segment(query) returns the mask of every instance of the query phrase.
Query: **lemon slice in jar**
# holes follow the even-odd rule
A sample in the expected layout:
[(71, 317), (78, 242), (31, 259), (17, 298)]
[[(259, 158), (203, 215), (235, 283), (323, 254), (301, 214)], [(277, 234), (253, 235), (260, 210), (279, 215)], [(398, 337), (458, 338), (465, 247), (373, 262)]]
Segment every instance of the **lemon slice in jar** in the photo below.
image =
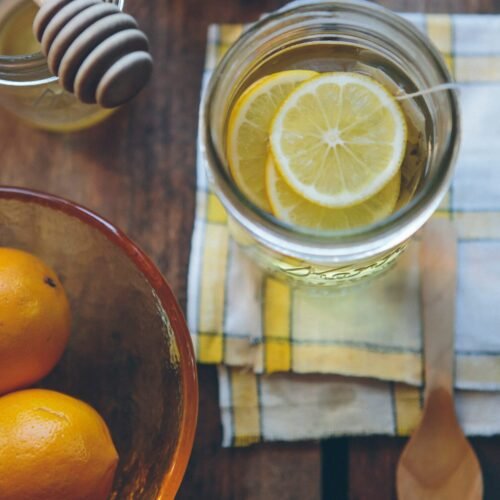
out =
[(279, 219), (292, 225), (321, 230), (346, 230), (371, 224), (388, 216), (395, 210), (400, 191), (401, 172), (397, 173), (381, 191), (359, 204), (348, 207), (338, 208), (330, 208), (315, 204), (302, 197), (290, 188), (276, 168), (272, 155), (269, 155), (266, 167), (266, 184), (268, 196), (274, 215)]
[(404, 156), (407, 137), (406, 121), (400, 106), (394, 98), (381, 84), (369, 77), (355, 73), (337, 72), (323, 74), (307, 81), (293, 90), (280, 107), (273, 119), (270, 132), (270, 143), (276, 167), (286, 182), (297, 194), (315, 204), (333, 208), (347, 207), (359, 204), (377, 194), (393, 179), (400, 168)]
[(265, 182), (265, 167), (267, 159), (269, 146), (269, 131), (272, 119), (279, 107), (294, 88), (299, 84), (318, 75), (315, 71), (304, 70), (290, 70), (276, 73), (262, 78), (247, 88), (239, 98), (233, 108), (229, 120), (227, 138), (227, 154), (230, 172), (238, 187), (249, 200), (264, 210), (271, 211), (266, 195)]

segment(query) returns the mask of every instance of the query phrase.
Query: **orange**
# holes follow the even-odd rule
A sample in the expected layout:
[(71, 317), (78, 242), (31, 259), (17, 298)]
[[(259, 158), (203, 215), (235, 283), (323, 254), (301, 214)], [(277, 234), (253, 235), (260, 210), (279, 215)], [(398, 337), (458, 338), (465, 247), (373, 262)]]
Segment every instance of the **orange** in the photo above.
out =
[(29, 385), (39, 380), (49, 373), (61, 357), (69, 337), (71, 320), (69, 303), (62, 285), (55, 273), (38, 258), (26, 252), (14, 249), (0, 247), (0, 394)]
[(0, 398), (0, 499), (5, 500), (104, 500), (109, 497), (118, 460), (118, 456), (105, 422), (93, 408), (81, 401), (57, 392), (40, 389), (30, 389), (11, 393)]

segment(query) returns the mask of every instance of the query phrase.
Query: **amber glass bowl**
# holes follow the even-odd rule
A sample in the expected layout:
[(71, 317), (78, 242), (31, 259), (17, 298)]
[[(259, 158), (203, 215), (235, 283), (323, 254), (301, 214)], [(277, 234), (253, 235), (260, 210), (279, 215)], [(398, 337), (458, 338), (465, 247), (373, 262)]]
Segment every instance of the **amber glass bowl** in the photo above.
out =
[(86, 401), (99, 411), (108, 424), (120, 457), (112, 498), (170, 499), (175, 496), (184, 474), (192, 447), (197, 418), (198, 394), (195, 363), (192, 346), (184, 318), (173, 294), (159, 271), (143, 252), (120, 231), (99, 216), (73, 203), (45, 194), (21, 189), (0, 187), (0, 245), (23, 249), (37, 255), (53, 268), (62, 280), (71, 302), (73, 319), (71, 339), (63, 358), (54, 371), (42, 382), (42, 386), (58, 390)]

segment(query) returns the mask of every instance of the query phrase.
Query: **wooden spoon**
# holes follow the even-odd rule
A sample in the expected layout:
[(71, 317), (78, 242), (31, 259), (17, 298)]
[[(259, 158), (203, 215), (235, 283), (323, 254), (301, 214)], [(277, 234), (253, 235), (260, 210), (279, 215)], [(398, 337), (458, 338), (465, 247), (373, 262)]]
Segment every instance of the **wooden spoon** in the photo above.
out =
[(117, 107), (131, 99), (145, 86), (151, 75), (153, 63), (149, 51), (148, 39), (138, 28), (136, 21), (129, 15), (121, 12), (117, 5), (108, 1), (96, 0), (34, 0), (40, 7), (33, 24), (33, 31), (46, 57), (50, 71), (59, 77), (60, 84), (68, 91), (75, 94), (82, 102), (91, 104), (96, 102), (103, 107), (110, 108)]
[(399, 500), (478, 500), (482, 498), (483, 484), (479, 462), (469, 442), (465, 437), (456, 416), (453, 399), (454, 345), (454, 331), (457, 253), (456, 248), (456, 235), (451, 223), (443, 218), (431, 221), (424, 229), (421, 254), (425, 371), (425, 405), (421, 422), (404, 449), (398, 464), (396, 481)]

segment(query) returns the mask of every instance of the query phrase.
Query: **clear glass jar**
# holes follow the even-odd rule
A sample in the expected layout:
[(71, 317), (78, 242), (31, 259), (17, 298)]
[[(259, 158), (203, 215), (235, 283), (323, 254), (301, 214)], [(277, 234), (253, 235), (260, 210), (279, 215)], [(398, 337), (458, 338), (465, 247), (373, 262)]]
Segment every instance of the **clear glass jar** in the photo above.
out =
[(382, 75), (390, 75), (390, 82), (406, 94), (452, 81), (442, 57), (428, 38), (407, 21), (386, 9), (370, 2), (338, 0), (306, 3), (294, 2), (250, 27), (227, 52), (212, 74), (204, 93), (200, 123), (201, 145), (212, 187), (228, 212), (232, 236), (257, 263), (267, 271), (298, 284), (332, 286), (348, 284), (379, 273), (388, 268), (404, 250), (407, 241), (429, 218), (442, 200), (450, 184), (459, 144), (459, 113), (456, 91), (442, 90), (413, 99), (425, 118), (425, 159), (419, 184), (407, 199), (400, 200), (399, 209), (389, 217), (371, 225), (341, 232), (320, 232), (287, 225), (252, 204), (237, 187), (229, 174), (225, 143), (228, 118), (234, 103), (244, 89), (263, 75), (284, 69), (296, 68), (329, 71), (336, 67), (332, 54), (339, 47), (355, 50), (364, 66), (368, 65), (375, 73), (382, 69)]
[[(58, 84), (58, 79), (50, 73), (44, 56), (38, 51), (39, 45), (32, 34), (32, 22), (37, 9), (32, 0), (0, 0), (0, 105), (17, 117), (33, 126), (47, 130), (61, 132), (68, 132), (84, 129), (100, 122), (111, 114), (114, 110), (104, 109), (96, 105), (82, 104), (74, 95), (67, 92)], [(108, 0), (123, 10), (124, 0)]]

